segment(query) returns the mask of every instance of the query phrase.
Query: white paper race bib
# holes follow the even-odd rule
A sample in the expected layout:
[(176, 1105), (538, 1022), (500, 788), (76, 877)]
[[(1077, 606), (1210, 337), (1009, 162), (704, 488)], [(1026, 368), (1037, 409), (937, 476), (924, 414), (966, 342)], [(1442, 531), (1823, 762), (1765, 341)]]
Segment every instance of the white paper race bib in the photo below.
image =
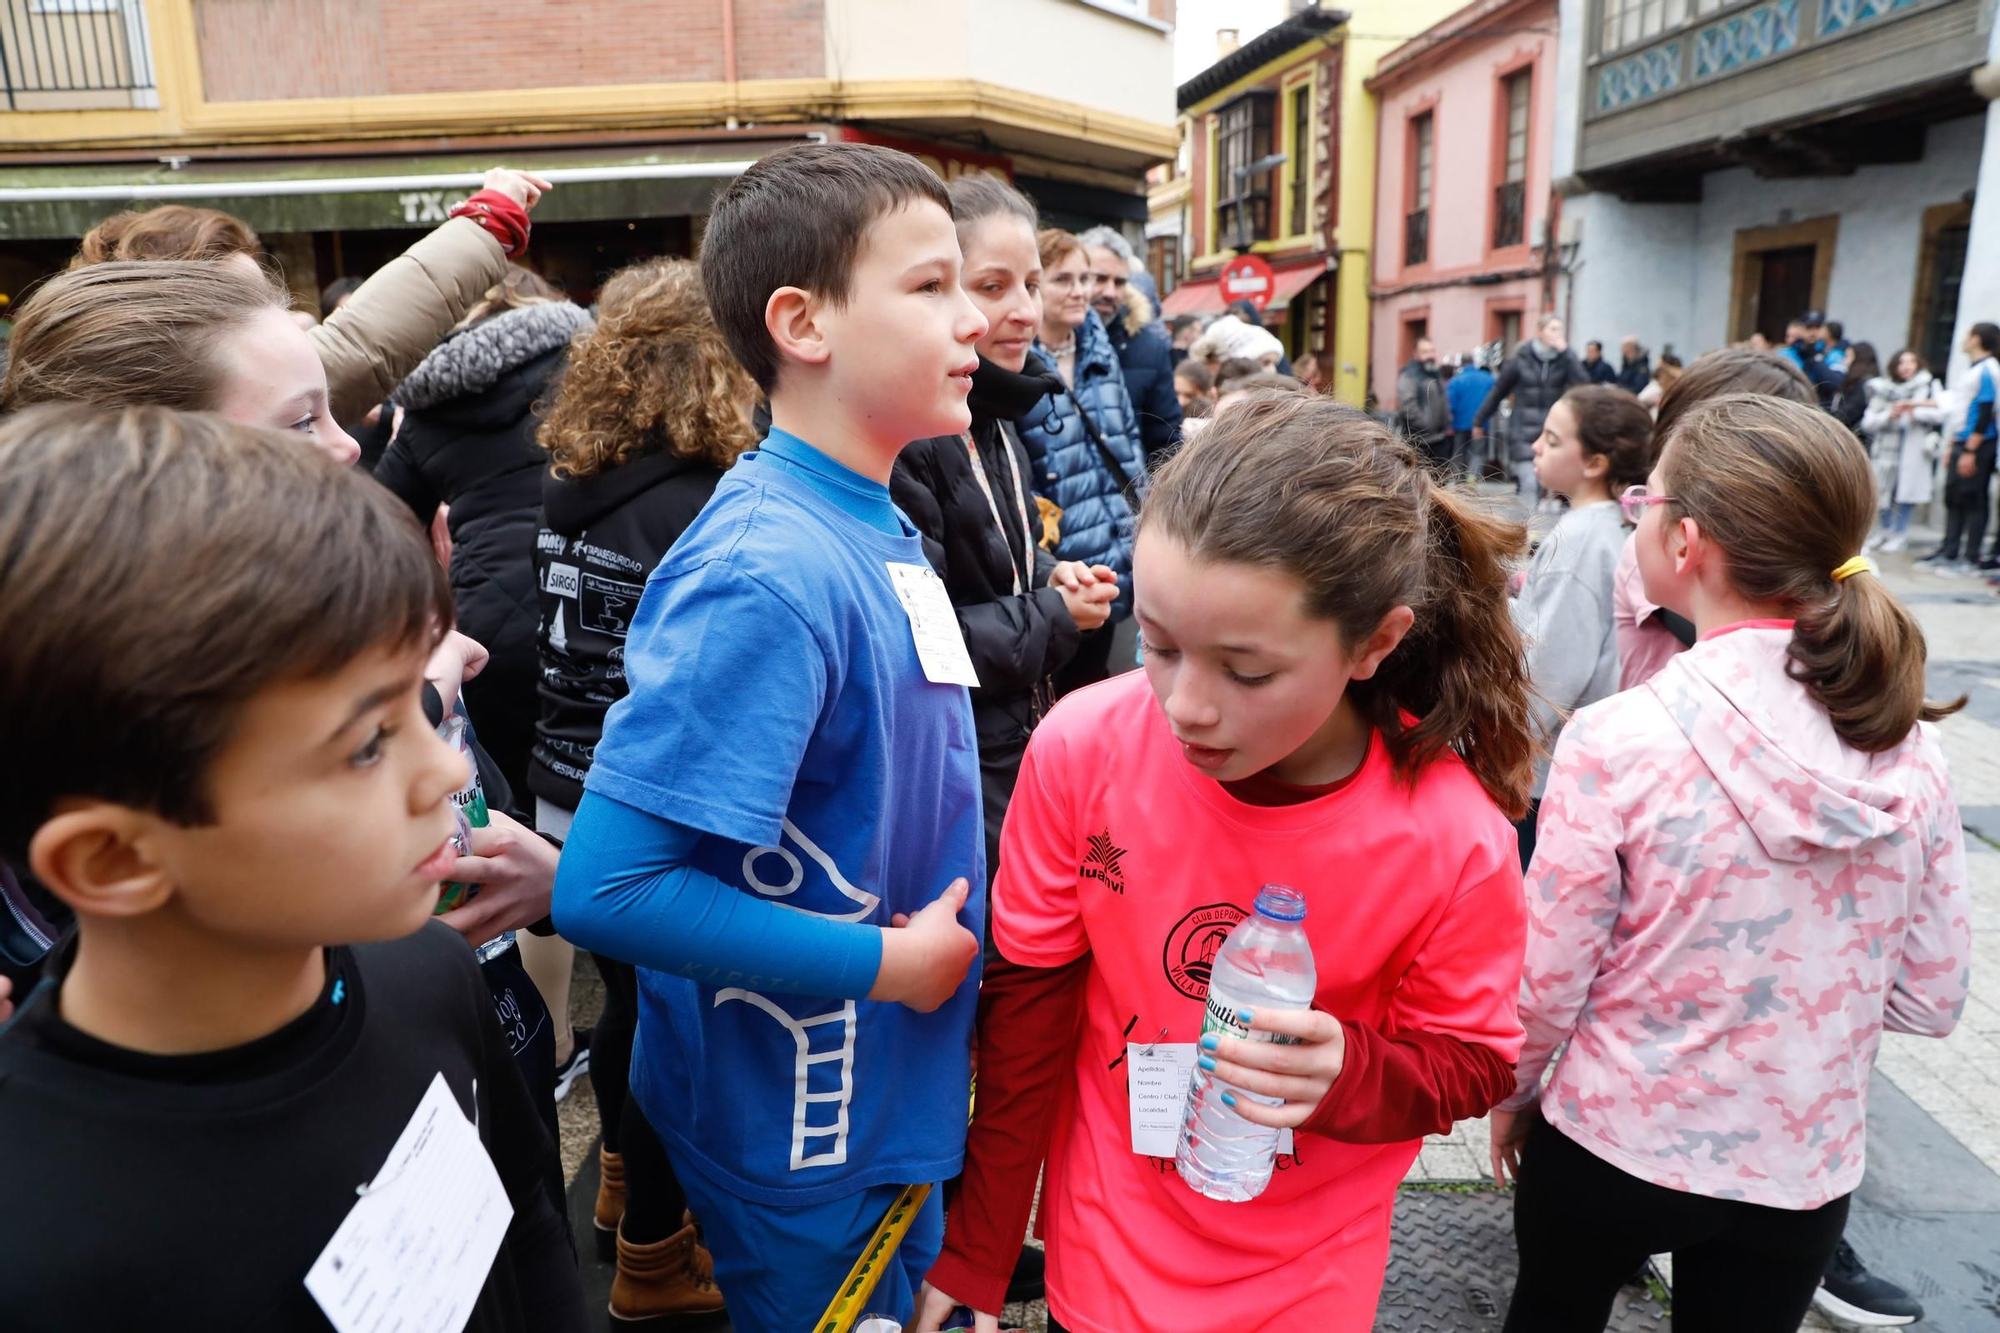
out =
[[(1149, 1045), (1127, 1043), (1127, 1052), (1132, 1152), (1145, 1156), (1170, 1158), (1176, 1156), (1188, 1091), (1196, 1063), (1196, 1044), (1159, 1042)], [(1282, 1156), (1293, 1153), (1293, 1131), (1287, 1129), (1280, 1131), (1277, 1153)]]
[(306, 1275), (305, 1284), (337, 1333), (462, 1333), (514, 1213), (504, 1187), (472, 1123), (467, 1120), (439, 1072), (372, 1182), (358, 1188), (359, 1199)]
[(934, 683), (977, 687), (979, 683), (952, 605), (939, 577), (927, 566), (888, 562), (887, 567), (897, 596), (909, 620), (915, 646), (927, 679)]

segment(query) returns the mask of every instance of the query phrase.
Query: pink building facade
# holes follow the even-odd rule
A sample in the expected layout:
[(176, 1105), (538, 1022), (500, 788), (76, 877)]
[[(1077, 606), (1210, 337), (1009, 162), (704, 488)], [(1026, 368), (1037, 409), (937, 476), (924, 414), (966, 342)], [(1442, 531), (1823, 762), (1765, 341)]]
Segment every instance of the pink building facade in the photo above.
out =
[(1478, 0), (1384, 57), (1368, 86), (1378, 99), (1377, 212), (1371, 283), (1371, 387), (1383, 407), (1395, 406), (1397, 377), (1419, 338), (1430, 337), (1446, 359), (1498, 340), (1506, 353), (1534, 331), (1536, 315), (1552, 305), (1553, 268), (1546, 265), (1553, 203), (1550, 176), (1555, 114), (1558, 10), (1556, 0)]

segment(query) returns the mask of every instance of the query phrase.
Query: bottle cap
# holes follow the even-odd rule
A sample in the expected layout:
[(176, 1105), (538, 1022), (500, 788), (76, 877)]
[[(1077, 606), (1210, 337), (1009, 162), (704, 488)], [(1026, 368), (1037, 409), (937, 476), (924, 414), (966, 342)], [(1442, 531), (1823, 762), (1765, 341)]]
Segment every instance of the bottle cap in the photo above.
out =
[(1262, 886), (1255, 901), (1255, 909), (1259, 914), (1278, 921), (1297, 922), (1305, 918), (1307, 909), (1305, 898), (1297, 891), (1286, 886), (1273, 884)]

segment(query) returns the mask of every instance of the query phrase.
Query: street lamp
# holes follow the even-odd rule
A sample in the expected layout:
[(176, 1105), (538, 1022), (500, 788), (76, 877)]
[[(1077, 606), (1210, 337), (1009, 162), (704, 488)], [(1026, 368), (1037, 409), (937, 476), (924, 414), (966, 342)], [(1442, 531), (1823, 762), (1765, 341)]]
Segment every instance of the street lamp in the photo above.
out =
[(1274, 153), (1235, 169), (1238, 250), (1248, 250), (1250, 243), (1245, 206), (1249, 180), (1257, 175), (1272, 171), (1286, 164), (1289, 155), (1282, 153)]

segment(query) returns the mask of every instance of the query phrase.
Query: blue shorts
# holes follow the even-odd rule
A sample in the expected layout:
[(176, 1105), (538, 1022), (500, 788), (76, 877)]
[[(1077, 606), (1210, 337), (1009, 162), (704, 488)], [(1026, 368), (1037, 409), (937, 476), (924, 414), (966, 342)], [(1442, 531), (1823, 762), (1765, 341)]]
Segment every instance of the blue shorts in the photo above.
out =
[[(901, 1186), (877, 1186), (828, 1203), (789, 1208), (748, 1202), (717, 1186), (677, 1153), (669, 1153), (714, 1261), (715, 1274), (735, 1333), (807, 1333), (831, 1303), (869, 1238), (900, 1194)], [(914, 1318), (916, 1293), (941, 1251), (943, 1232), (942, 1189), (934, 1187), (867, 1303), (865, 1313), (886, 1315), (907, 1326)]]

